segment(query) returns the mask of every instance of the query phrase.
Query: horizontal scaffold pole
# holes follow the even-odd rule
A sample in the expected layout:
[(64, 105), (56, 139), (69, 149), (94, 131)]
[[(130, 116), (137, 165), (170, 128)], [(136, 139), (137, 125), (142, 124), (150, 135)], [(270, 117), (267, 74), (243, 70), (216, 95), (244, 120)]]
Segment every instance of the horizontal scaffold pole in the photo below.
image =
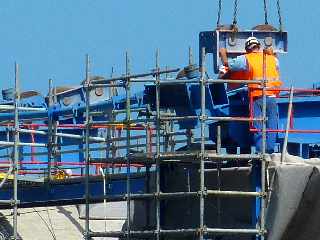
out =
[[(39, 112), (47, 111), (47, 109), (45, 108), (33, 107), (35, 108), (31, 107), (17, 107), (17, 110), (22, 111), (41, 111)], [(11, 111), (9, 110), (14, 111), (15, 109), (16, 108), (12, 105), (0, 105), (0, 110), (7, 110)]]
[[(260, 235), (265, 233), (260, 230), (261, 229), (236, 229), (216, 228), (206, 228), (201, 231), (206, 235), (208, 236), (217, 235), (233, 235), (237, 234), (244, 235)], [(168, 230), (164, 230), (160, 229), (160, 235), (184, 236), (186, 235), (190, 236), (191, 235), (198, 235), (201, 230), (202, 229), (182, 229)], [(91, 237), (123, 237), (127, 236), (127, 232), (121, 231), (109, 231), (105, 232), (92, 232), (88, 235)], [(130, 236), (133, 237), (151, 237), (157, 235), (158, 232), (155, 230), (151, 230), (147, 231), (130, 231)]]
[[(183, 192), (165, 193), (161, 193), (163, 192), (158, 193), (153, 193), (130, 194), (130, 199), (132, 200), (136, 200), (159, 199), (168, 199), (187, 198), (185, 197), (192, 198), (196, 198), (201, 196), (200, 192)], [(257, 192), (235, 191), (212, 190), (211, 190), (207, 190), (204, 192), (204, 196), (209, 197), (241, 197), (245, 198), (250, 197), (262, 197), (265, 195), (261, 192)], [(110, 195), (92, 198), (90, 199), (95, 202), (96, 201), (107, 200), (108, 202), (119, 201), (124, 201), (128, 199), (128, 195), (126, 194), (121, 194), (117, 195)]]
[[(20, 142), (19, 141), (18, 146), (24, 146), (39, 147), (47, 147), (47, 144), (41, 143), (26, 143)], [(0, 141), (0, 146), (14, 146), (15, 143), (13, 142)]]

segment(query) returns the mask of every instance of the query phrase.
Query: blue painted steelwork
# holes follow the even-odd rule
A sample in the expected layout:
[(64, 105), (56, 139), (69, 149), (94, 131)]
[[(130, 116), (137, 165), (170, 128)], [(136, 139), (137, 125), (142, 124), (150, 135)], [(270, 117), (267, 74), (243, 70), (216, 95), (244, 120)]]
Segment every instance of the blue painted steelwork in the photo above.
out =
[[(81, 178), (72, 178), (64, 180), (54, 181), (41, 183), (37, 182), (20, 182), (18, 188), (19, 202), (19, 207), (28, 207), (51, 206), (78, 204), (83, 204), (85, 200), (84, 197), (84, 184), (82, 176)], [(111, 179), (107, 181), (106, 186), (108, 196), (112, 197), (113, 195), (126, 194), (126, 180), (124, 175), (114, 175)], [(103, 197), (103, 182), (101, 177), (90, 177), (90, 197), (94, 199), (99, 199), (100, 202)], [(137, 175), (132, 177), (132, 187), (131, 189), (132, 193), (145, 193), (145, 177), (142, 175)], [(0, 200), (8, 200), (12, 199), (12, 186), (9, 184), (3, 187), (0, 192)], [(11, 208), (11, 204), (1, 204), (0, 209)]]
[[(240, 31), (235, 32), (233, 31), (218, 30), (214, 31), (201, 32), (199, 36), (199, 56), (201, 56), (201, 48), (205, 48), (206, 54), (213, 53), (213, 68), (216, 74), (218, 73), (220, 60), (219, 59), (219, 48), (226, 48), (230, 57), (232, 58), (245, 53), (245, 42), (248, 37), (254, 36), (260, 41), (262, 48), (271, 47), (275, 53), (287, 53), (288, 49), (288, 37), (287, 32), (283, 31), (282, 32), (276, 31), (258, 31), (254, 30)], [(201, 57), (199, 59), (199, 63), (201, 66)]]
[[(211, 84), (206, 90), (206, 108), (208, 116), (231, 116), (242, 117), (249, 116), (247, 94), (246, 90), (241, 89), (227, 93), (223, 84)], [(179, 84), (175, 85), (161, 86), (161, 100), (160, 104), (162, 109), (174, 109), (178, 116), (199, 116), (199, 97), (198, 84)], [(317, 110), (320, 100), (319, 96), (298, 96), (294, 98), (293, 106), (294, 112), (294, 120), (293, 124), (295, 129), (306, 130), (318, 130), (319, 115)], [(20, 119), (32, 120), (35, 119), (42, 119), (44, 124), (49, 115), (63, 123), (83, 123), (84, 102), (82, 101), (73, 105), (65, 106), (61, 104), (54, 105), (46, 111), (38, 112), (23, 112), (19, 114)], [(223, 147), (231, 146), (245, 148), (249, 148), (251, 143), (248, 124), (244, 123), (227, 123), (228, 127), (224, 128), (223, 137)], [(315, 133), (311, 134), (307, 133), (290, 133), (289, 144), (299, 144), (299, 147), (294, 147), (293, 152), (308, 158), (307, 154), (302, 154), (302, 150), (309, 145), (319, 144), (319, 140), (320, 134)], [(91, 111), (102, 111), (106, 113), (104, 121), (108, 119), (108, 114), (113, 110), (123, 110), (125, 106), (125, 100), (124, 96), (118, 96), (113, 99), (98, 101), (90, 106)], [(155, 106), (154, 99), (155, 86), (150, 84), (145, 87), (144, 92), (139, 92), (131, 97), (133, 108), (145, 107), (149, 104), (152, 110)], [(287, 119), (287, 114), (288, 98), (278, 99), (279, 111), (279, 128), (283, 130)], [(178, 123), (181, 129), (188, 129), (197, 128), (199, 123), (198, 118), (186, 121), (179, 121)], [(34, 106), (46, 106), (45, 102), (39, 97), (34, 97), (22, 100), (23, 106), (32, 106), (29, 101), (37, 99), (37, 103), (32, 102)], [(215, 143), (215, 127), (218, 123), (213, 121), (210, 124), (210, 139)], [(0, 121), (13, 119), (13, 113), (0, 113)], [(36, 136), (37, 142), (45, 143), (47, 138), (43, 136)], [(76, 130), (66, 129), (62, 132), (81, 134), (80, 128), (77, 133)], [(7, 133), (3, 126), (0, 135), (3, 141)], [(21, 134), (26, 141), (30, 141), (30, 134)], [(64, 140), (67, 142), (79, 144), (80, 140)], [(283, 134), (279, 132), (279, 139), (278, 143), (281, 144), (283, 138)], [(94, 130), (91, 134), (98, 134)], [(83, 91), (80, 87), (77, 91)]]
[(12, 88), (8, 88), (10, 89), (6, 89), (2, 90), (2, 94), (4, 102), (5, 101), (13, 101), (14, 97), (14, 89)]

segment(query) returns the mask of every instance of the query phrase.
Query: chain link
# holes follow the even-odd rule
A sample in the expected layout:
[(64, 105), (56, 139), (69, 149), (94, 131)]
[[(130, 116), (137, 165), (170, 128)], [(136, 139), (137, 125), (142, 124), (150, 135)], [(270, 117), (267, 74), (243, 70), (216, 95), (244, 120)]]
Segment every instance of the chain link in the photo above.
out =
[(238, 0), (234, 0), (234, 7), (233, 20), (233, 24), (234, 26), (237, 25), (237, 21), (238, 9)]
[(221, 16), (222, 6), (222, 0), (219, 0), (218, 3), (218, 12), (217, 23), (217, 27), (221, 26), (220, 25)]
[(280, 0), (277, 0), (277, 8), (278, 12), (279, 24), (279, 28), (281, 32), (283, 29), (282, 17), (281, 12)]
[[(234, 0), (234, 4), (233, 21), (233, 25), (237, 25), (238, 9), (238, 0)], [(279, 22), (280, 27), (280, 31), (282, 31), (283, 26), (282, 19), (281, 11), (280, 0), (277, 0), (277, 7)], [(217, 27), (220, 26), (221, 17), (222, 9), (222, 0), (218, 0), (218, 12), (217, 23)], [(264, 12), (265, 24), (269, 24), (268, 21), (268, 15), (267, 0), (263, 0), (264, 6)]]
[(267, 0), (264, 0), (264, 11), (265, 23), (267, 26), (268, 22), (268, 13), (267, 4)]

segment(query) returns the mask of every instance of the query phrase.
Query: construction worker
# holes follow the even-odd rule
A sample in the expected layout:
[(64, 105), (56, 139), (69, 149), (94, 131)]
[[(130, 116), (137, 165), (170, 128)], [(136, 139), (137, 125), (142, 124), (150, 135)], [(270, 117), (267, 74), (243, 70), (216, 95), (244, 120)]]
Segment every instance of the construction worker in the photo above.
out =
[[(228, 64), (220, 66), (219, 71), (219, 79), (238, 80), (248, 79), (247, 72), (245, 71), (233, 71), (229, 70)], [(238, 89), (244, 86), (244, 84), (238, 83), (228, 83), (227, 86), (227, 90), (230, 91)]]
[[(249, 37), (245, 43), (246, 54), (237, 57), (233, 59), (228, 59), (227, 55), (227, 51), (224, 47), (220, 49), (220, 54), (223, 64), (222, 70), (225, 70), (225, 74), (229, 74), (233, 80), (235, 75), (240, 80), (261, 80), (265, 77), (267, 81), (266, 84), (267, 89), (266, 94), (266, 105), (267, 129), (278, 129), (278, 107), (275, 99), (279, 92), (279, 88), (282, 84), (279, 78), (279, 65), (278, 60), (271, 49), (261, 51), (260, 46), (260, 42), (254, 37)], [(262, 118), (263, 102), (263, 92), (261, 88), (261, 84), (248, 84), (249, 99), (253, 98), (253, 118)], [(262, 132), (261, 134), (262, 125), (262, 121), (254, 121), (253, 126), (258, 131), (254, 133), (254, 142), (257, 151), (261, 152), (262, 148)], [(276, 141), (277, 133), (267, 132), (266, 153), (273, 153)]]

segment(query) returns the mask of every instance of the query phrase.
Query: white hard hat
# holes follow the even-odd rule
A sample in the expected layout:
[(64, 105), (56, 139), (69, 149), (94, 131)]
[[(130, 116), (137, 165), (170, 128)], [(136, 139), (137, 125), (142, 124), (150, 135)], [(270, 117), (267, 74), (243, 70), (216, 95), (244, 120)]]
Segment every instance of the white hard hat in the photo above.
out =
[(245, 43), (245, 48), (246, 50), (250, 50), (254, 47), (256, 46), (260, 46), (260, 43), (256, 37), (251, 37), (247, 38), (247, 39)]

